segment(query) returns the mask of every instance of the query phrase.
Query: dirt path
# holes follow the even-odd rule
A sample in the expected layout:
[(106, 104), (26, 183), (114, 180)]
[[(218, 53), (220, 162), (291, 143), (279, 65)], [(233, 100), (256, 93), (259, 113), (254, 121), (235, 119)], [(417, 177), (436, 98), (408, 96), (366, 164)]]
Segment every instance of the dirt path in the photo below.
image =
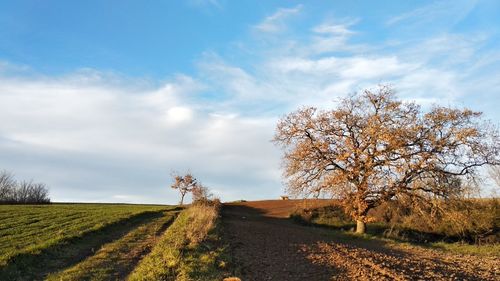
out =
[(347, 239), (333, 236), (327, 230), (297, 225), (284, 218), (285, 208), (280, 201), (266, 201), (262, 203), (252, 202), (225, 205), (223, 209), (223, 220), (226, 238), (230, 241), (236, 263), (241, 264), (241, 276), (243, 281), (258, 280), (424, 280), (500, 280), (500, 261), (493, 258), (483, 258), (448, 254), (438, 251), (414, 247), (389, 244), (379, 241), (370, 241), (359, 239)]

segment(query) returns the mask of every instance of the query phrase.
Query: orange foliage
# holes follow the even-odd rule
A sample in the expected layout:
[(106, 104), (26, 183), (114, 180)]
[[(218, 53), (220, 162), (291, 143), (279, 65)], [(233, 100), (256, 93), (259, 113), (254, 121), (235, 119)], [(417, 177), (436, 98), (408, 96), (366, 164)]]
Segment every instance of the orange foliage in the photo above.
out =
[(425, 114), (416, 103), (398, 101), (392, 89), (386, 86), (382, 86), (375, 91), (366, 90), (363, 94), (343, 99), (337, 108), (330, 110), (319, 110), (313, 107), (305, 107), (289, 114), (280, 120), (277, 126), (274, 142), (284, 149), (284, 175), (287, 180), (288, 191), (291, 195), (308, 197), (319, 192), (341, 199), (349, 213), (358, 221), (367, 221), (367, 212), (376, 206), (395, 198), (400, 194), (415, 196), (427, 193), (439, 196), (446, 196), (461, 186), (455, 184), (457, 176), (474, 175), (478, 167), (488, 164), (499, 164), (500, 145), (498, 131), (487, 122), (481, 120), (481, 113), (465, 109), (458, 109), (435, 106)]

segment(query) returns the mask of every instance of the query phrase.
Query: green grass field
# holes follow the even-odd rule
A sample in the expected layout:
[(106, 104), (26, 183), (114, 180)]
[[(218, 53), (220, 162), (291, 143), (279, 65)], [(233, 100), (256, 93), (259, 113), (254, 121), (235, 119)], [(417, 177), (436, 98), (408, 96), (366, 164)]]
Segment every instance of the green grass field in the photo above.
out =
[(151, 249), (165, 230), (175, 218), (175, 212), (167, 212), (166, 215), (155, 219), (131, 231), (123, 237), (105, 245), (93, 255), (73, 266), (60, 272), (49, 275), (48, 280), (107, 280), (111, 279), (118, 280), (122, 280), (134, 269), (136, 265)]
[[(136, 255), (131, 258), (137, 259), (152, 247), (152, 239), (162, 233), (173, 219), (176, 207), (168, 206), (146, 205), (104, 204), (53, 204), (49, 205), (0, 205), (0, 280), (40, 280), (49, 275), (61, 277), (56, 280), (74, 280), (71, 274), (87, 271), (88, 267), (101, 268), (110, 268), (109, 264), (99, 264), (99, 258), (94, 256), (102, 256), (117, 263), (129, 257), (128, 253), (135, 251)], [(127, 268), (135, 260), (111, 272), (104, 269), (99, 278), (90, 278), (94, 280), (107, 280), (134, 268)]]

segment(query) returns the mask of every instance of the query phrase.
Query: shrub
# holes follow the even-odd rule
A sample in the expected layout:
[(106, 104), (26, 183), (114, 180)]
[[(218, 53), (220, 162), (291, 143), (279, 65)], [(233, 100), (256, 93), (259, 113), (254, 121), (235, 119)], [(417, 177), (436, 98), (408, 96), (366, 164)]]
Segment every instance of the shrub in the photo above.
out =
[[(447, 202), (439, 201), (429, 207), (413, 212), (403, 220), (403, 226), (407, 228), (444, 235), (447, 239), (479, 243), (482, 238), (491, 235), (498, 235), (498, 221), (500, 208), (497, 199), (484, 200), (476, 199), (464, 199), (460, 200), (450, 200)], [(428, 222), (426, 225), (422, 225), (422, 221)]]
[(192, 191), (192, 197), (193, 203), (206, 203), (210, 204), (210, 203), (213, 199), (213, 195), (210, 191), (208, 187), (207, 187), (203, 185), (199, 184), (193, 188)]
[[(373, 234), (409, 241), (420, 242), (447, 241), (460, 241), (479, 244), (494, 243), (500, 243), (500, 201), (496, 199), (468, 199), (464, 198), (440, 199), (420, 201), (409, 198), (400, 198), (400, 199), (383, 203), (369, 212), (369, 220), (377, 223), (369, 226), (368, 231)], [(302, 224), (324, 225), (342, 229), (349, 229), (355, 225), (340, 204), (319, 208), (298, 210), (290, 217), (295, 221)]]
[(478, 199), (453, 198), (449, 199), (437, 199), (426, 202), (406, 202), (406, 200), (389, 202), (385, 203), (373, 210), (370, 214), (374, 220), (385, 223), (390, 227), (385, 231), (386, 236), (401, 238), (406, 240), (429, 241), (443, 240), (456, 241), (463, 241), (471, 243), (479, 243), (487, 242), (491, 243), (500, 242), (499, 236), (500, 220), (500, 205), (497, 199)]

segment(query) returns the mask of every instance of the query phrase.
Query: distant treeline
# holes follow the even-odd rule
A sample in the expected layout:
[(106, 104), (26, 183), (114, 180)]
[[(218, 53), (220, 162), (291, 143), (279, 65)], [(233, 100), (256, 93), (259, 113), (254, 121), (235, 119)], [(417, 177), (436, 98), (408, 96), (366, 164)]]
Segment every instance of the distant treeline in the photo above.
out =
[(32, 181), (19, 181), (15, 180), (12, 174), (6, 171), (0, 171), (0, 204), (45, 204), (50, 203), (50, 201), (48, 189), (45, 184), (41, 183), (37, 183)]

